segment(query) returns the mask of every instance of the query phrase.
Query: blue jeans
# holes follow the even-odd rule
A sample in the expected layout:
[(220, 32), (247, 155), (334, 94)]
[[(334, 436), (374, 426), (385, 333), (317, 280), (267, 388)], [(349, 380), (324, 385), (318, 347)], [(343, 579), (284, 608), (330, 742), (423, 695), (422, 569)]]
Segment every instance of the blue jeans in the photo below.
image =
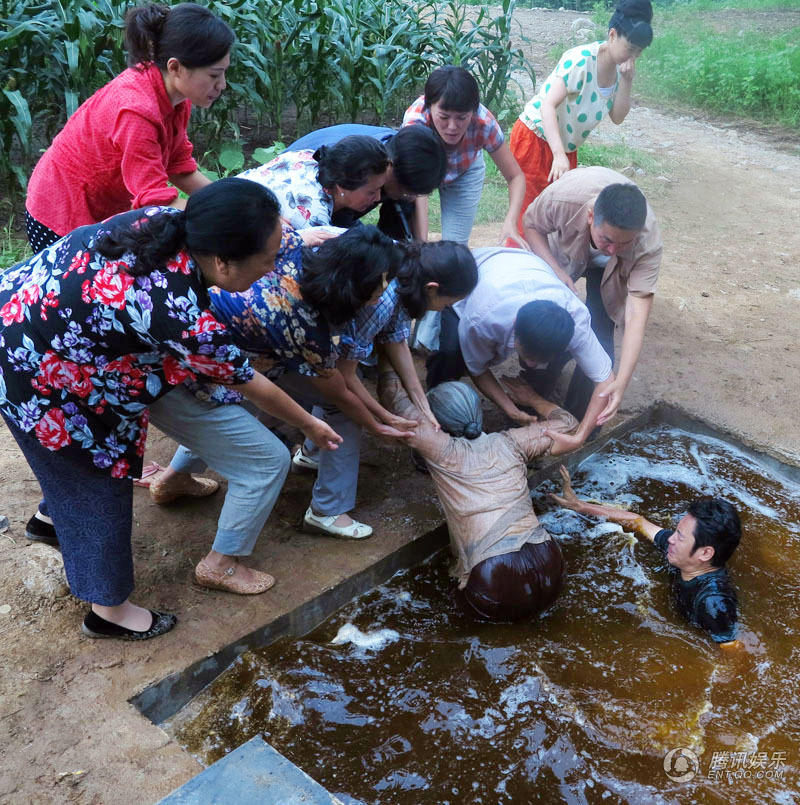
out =
[(277, 379), (276, 383), (303, 406), (321, 418), (341, 436), (343, 441), (335, 451), (317, 450), (314, 444), (307, 439), (303, 450), (318, 459), (319, 463), (316, 480), (313, 487), (311, 506), (315, 514), (326, 516), (347, 513), (355, 507), (360, 456), (361, 428), (327, 400), (314, 387), (308, 377), (295, 373), (286, 373)]
[(226, 555), (237, 556), (250, 555), (281, 490), (290, 466), (290, 457), (285, 445), (243, 405), (222, 405), (201, 401), (183, 387), (177, 387), (150, 407), (150, 421), (181, 445), (169, 465), (176, 471), (186, 473), (201, 472), (209, 467), (227, 479), (228, 485), (212, 549)]

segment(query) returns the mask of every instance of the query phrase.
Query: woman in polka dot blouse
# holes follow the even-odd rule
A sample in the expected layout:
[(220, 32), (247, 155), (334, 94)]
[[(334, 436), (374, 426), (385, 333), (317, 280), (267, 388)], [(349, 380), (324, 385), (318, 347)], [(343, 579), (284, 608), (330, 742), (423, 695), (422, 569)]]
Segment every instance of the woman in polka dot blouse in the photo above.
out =
[[(526, 191), (522, 213), (547, 185), (577, 165), (577, 150), (607, 113), (614, 123), (621, 124), (630, 109), (630, 97), (635, 61), (652, 40), (652, 7), (649, 0), (620, 0), (609, 23), (607, 40), (579, 46), (566, 51), (551, 74), (546, 78), (535, 95), (526, 105), (511, 131), (510, 148), (526, 177)], [(522, 232), (521, 215), (517, 227)]]

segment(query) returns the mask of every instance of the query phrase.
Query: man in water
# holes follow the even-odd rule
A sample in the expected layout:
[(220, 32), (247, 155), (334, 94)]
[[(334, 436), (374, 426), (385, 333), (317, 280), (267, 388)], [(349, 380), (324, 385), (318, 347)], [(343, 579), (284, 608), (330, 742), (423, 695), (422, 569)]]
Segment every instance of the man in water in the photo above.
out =
[(562, 480), (562, 495), (550, 495), (559, 504), (580, 514), (602, 517), (618, 523), (651, 541), (665, 556), (672, 572), (676, 604), (683, 617), (693, 625), (704, 629), (717, 644), (728, 645), (735, 641), (737, 618), (737, 598), (725, 565), (740, 542), (741, 528), (738, 513), (732, 505), (721, 498), (701, 497), (694, 501), (674, 529), (663, 529), (639, 515), (622, 509), (580, 500), (573, 491), (568, 471), (562, 465), (560, 469)]

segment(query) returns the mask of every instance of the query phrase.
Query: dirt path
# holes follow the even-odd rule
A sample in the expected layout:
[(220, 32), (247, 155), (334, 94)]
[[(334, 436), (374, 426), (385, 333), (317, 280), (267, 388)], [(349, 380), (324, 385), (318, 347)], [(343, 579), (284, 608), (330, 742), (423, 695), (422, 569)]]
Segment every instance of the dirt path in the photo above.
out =
[[(427, 480), (410, 473), (403, 453), (369, 447), (365, 459), (370, 471), (362, 473), (359, 514), (379, 524), (375, 538), (355, 547), (299, 535), (294, 527), (309, 497), (309, 480), (292, 476), (256, 552), (254, 563), (271, 569), (279, 580), (275, 590), (258, 599), (240, 600), (191, 587), (189, 570), (210, 543), (221, 499), (159, 510), (137, 489), (134, 537), (139, 599), (179, 612), (182, 622), (173, 633), (150, 644), (132, 645), (81, 639), (76, 630), (83, 607), (65, 594), (42, 568), (51, 561), (48, 550), (27, 545), (22, 530), (39, 497), (35, 481), (6, 432), (0, 432), (1, 513), (11, 520), (11, 530), (0, 536), (0, 641), (4, 670), (0, 680), (0, 732), (5, 738), (0, 777), (0, 802), (146, 803), (156, 800), (200, 770), (195, 762), (135, 712), (126, 700), (145, 686), (215, 650), (373, 561), (440, 519)], [(800, 431), (793, 413), (800, 375), (800, 358), (795, 344), (800, 300), (800, 158), (747, 131), (660, 113), (638, 105), (622, 127), (604, 126), (595, 135), (595, 142), (621, 140), (634, 148), (652, 151), (659, 161), (658, 171), (634, 175), (657, 213), (664, 234), (665, 254), (658, 294), (639, 366), (623, 406), (630, 413), (657, 399), (666, 399), (786, 459), (800, 464)], [(577, 13), (533, 11), (519, 13), (528, 35), (537, 40), (534, 56), (540, 76), (550, 69), (549, 50), (568, 36)], [(166, 462), (172, 449), (169, 441), (154, 433), (148, 456)], [(489, 226), (475, 232), (474, 244), (493, 242), (495, 232)]]

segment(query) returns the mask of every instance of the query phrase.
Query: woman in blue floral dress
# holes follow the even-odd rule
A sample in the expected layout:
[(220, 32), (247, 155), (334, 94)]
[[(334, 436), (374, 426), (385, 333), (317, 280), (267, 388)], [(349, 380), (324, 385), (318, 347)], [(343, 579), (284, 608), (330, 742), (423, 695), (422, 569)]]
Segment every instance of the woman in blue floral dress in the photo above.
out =
[[(371, 226), (359, 226), (325, 243), (316, 251), (304, 249), (299, 233), (287, 228), (274, 270), (243, 293), (212, 290), (211, 303), (215, 317), (226, 324), (238, 346), (259, 356), (257, 366), (305, 406), (321, 406), (319, 413), (344, 439), (338, 450), (310, 456), (312, 444), (306, 441), (306, 467), (320, 463), (310, 505), (304, 516), (305, 529), (343, 538), (360, 539), (370, 536), (372, 528), (348, 515), (355, 505), (362, 428), (381, 437), (408, 439), (414, 424), (383, 409), (362, 386), (355, 371), (359, 357), (370, 354), (373, 341), (382, 343), (413, 399), (426, 400), (407, 346), (409, 316), (446, 305), (467, 295), (477, 283), (477, 267), (468, 248), (452, 243), (399, 245)], [(179, 483), (177, 474), (202, 470), (203, 451), (180, 448), (158, 486)], [(209, 399), (221, 403), (236, 401), (224, 385), (205, 389)]]
[[(134, 584), (131, 544), (132, 480), (141, 473), (150, 405), (188, 379), (202, 378), (234, 386), (258, 406), (299, 427), (322, 448), (334, 449), (341, 439), (326, 425), (314, 418), (254, 369), (210, 311), (208, 289), (212, 284), (236, 293), (272, 268), (280, 240), (279, 211), (274, 195), (252, 183), (230, 178), (207, 186), (190, 197), (185, 213), (158, 207), (128, 212), (97, 225), (81, 227), (2, 275), (0, 282), (0, 412), (38, 480), (62, 550), (67, 577), (74, 595), (92, 603), (82, 630), (93, 637), (149, 638), (166, 632), (177, 622), (174, 615), (149, 611), (129, 601)], [(244, 567), (240, 572), (255, 585), (267, 583), (266, 575)]]

